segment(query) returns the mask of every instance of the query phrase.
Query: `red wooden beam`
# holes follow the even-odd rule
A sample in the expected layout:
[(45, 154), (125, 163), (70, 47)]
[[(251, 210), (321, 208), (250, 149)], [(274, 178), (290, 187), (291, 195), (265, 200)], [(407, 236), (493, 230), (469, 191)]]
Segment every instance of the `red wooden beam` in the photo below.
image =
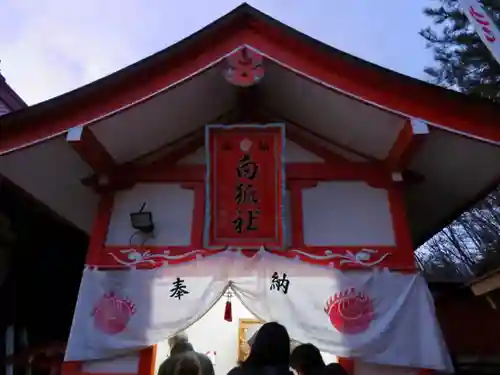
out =
[[(317, 181), (330, 181), (334, 180), (355, 181), (365, 181), (372, 186), (381, 187), (388, 187), (391, 183), (391, 175), (377, 164), (370, 162), (361, 163), (347, 162), (343, 164), (333, 165), (322, 163), (288, 163), (286, 166), (286, 174), (287, 180)], [(118, 168), (110, 177), (110, 188), (114, 188), (129, 187), (138, 182), (169, 182), (173, 183), (200, 182), (204, 182), (206, 175), (206, 169), (204, 165), (182, 165), (166, 166), (155, 164), (156, 165), (130, 166), (126, 169), (122, 169)]]
[(84, 185), (95, 187), (100, 192), (131, 187), (137, 181), (148, 182), (146, 181), (183, 182), (189, 182), (198, 181), (196, 169), (189, 169), (185, 172), (179, 173), (180, 167), (175, 167), (176, 163), (186, 156), (193, 153), (204, 145), (204, 135), (202, 131), (197, 131), (187, 139), (183, 139), (180, 145), (170, 144), (160, 148), (151, 153), (120, 165), (116, 165), (108, 170), (105, 176), (105, 181), (100, 180), (98, 173), (83, 179), (82, 181)]
[(286, 175), (287, 179), (294, 180), (323, 181), (341, 180), (348, 181), (365, 181), (372, 185), (382, 186), (390, 181), (390, 175), (385, 173), (382, 169), (372, 163), (349, 163), (334, 165), (319, 163), (290, 163), (286, 165)]
[[(107, 171), (106, 177), (109, 179), (108, 174), (115, 176), (115, 183), (116, 179), (119, 174), (128, 173), (129, 169), (147, 166), (150, 168), (157, 166), (161, 168), (169, 168), (173, 166), (183, 158), (196, 151), (204, 145), (204, 127), (197, 129), (174, 141), (164, 144), (158, 148), (125, 163), (118, 165)], [(95, 174), (83, 179), (82, 183), (87, 186), (98, 186), (101, 192), (109, 190), (109, 181), (99, 181), (99, 175)], [(220, 123), (225, 117), (229, 116), (229, 112), (225, 112), (216, 118), (213, 122)], [(117, 178), (122, 181), (121, 185), (122, 189), (125, 182), (122, 178)]]
[(78, 126), (70, 129), (67, 133), (66, 138), (67, 142), (75, 151), (93, 170), (96, 174), (103, 174), (111, 170), (116, 167), (115, 161), (105, 148), (99, 141), (91, 130), (87, 127)]
[[(407, 273), (413, 273), (417, 272), (413, 254), (399, 251), (398, 246), (390, 246), (371, 245), (367, 246), (306, 246), (302, 247), (288, 246), (281, 250), (272, 252), (290, 259), (300, 259), (306, 262), (325, 266), (329, 265), (339, 269), (347, 270), (362, 269), (366, 270), (370, 267), (385, 268)], [(181, 246), (134, 246), (134, 250), (141, 261), (133, 266), (142, 269), (151, 269), (170, 264), (179, 264), (201, 257), (209, 257), (216, 254), (220, 254), (222, 250), (206, 249), (197, 245)], [(89, 265), (104, 270), (128, 269), (127, 263), (133, 263), (122, 250), (131, 249), (129, 244), (106, 246), (101, 253), (101, 258)], [(372, 266), (362, 265), (358, 261), (348, 262), (341, 262), (348, 253), (354, 254), (353, 259), (365, 259), (361, 262), (376, 262)], [(255, 255), (255, 250), (242, 248), (242, 254), (250, 257)], [(376, 251), (367, 261), (365, 252), (367, 247)], [(167, 259), (163, 256), (167, 253), (173, 258)], [(144, 255), (153, 262), (144, 261)], [(338, 254), (338, 257), (330, 258), (331, 254)], [(364, 255), (363, 258), (356, 254)]]
[(286, 131), (286, 135), (289, 140), (295, 143), (304, 149), (318, 156), (323, 159), (327, 163), (331, 163), (348, 162), (347, 160), (340, 156), (336, 154), (332, 151), (320, 145), (316, 142), (313, 142), (307, 139), (307, 136), (304, 136), (303, 132), (299, 131), (295, 129), (290, 126), (287, 126)]
[(304, 239), (304, 227), (303, 222), (304, 222), (302, 193), (305, 188), (314, 188), (318, 183), (314, 181), (303, 181), (299, 180), (293, 181), (288, 180), (287, 183), (288, 194), (290, 194), (290, 207), (289, 207), (291, 216), (290, 231), (291, 246), (297, 248), (302, 248), (306, 247)]
[(190, 140), (179, 146), (167, 153), (159, 159), (152, 162), (151, 164), (152, 166), (159, 165), (168, 165), (172, 166), (185, 157), (195, 152), (204, 145), (204, 136), (203, 132), (199, 132), (195, 135)]
[(426, 137), (429, 133), (429, 129), (427, 125), (424, 121), (416, 119), (409, 119), (403, 126), (396, 139), (384, 162), (387, 168), (392, 171), (401, 171), (405, 169), (412, 157), (422, 144)]
[(194, 204), (192, 217), (191, 234), (191, 246), (201, 248), (203, 247), (204, 232), (205, 222), (205, 208), (206, 204), (205, 195), (205, 182), (196, 182), (194, 183), (185, 183), (181, 185), (183, 189), (188, 189), (193, 190), (194, 194)]
[(121, 179), (118, 175), (118, 180), (122, 181), (125, 179), (134, 183), (139, 182), (203, 182), (205, 178), (205, 165), (177, 165), (169, 167), (165, 167), (161, 165), (155, 165), (151, 168), (148, 166), (138, 166), (135, 168), (130, 170), (124, 174), (120, 173)]
[(89, 245), (86, 258), (88, 264), (101, 256), (100, 252), (101, 252), (105, 245), (114, 205), (114, 196), (113, 192), (103, 192), (100, 197), (96, 214), (91, 233)]
[[(123, 164), (122, 166), (129, 165), (139, 165), (137, 164), (145, 165), (159, 162), (160, 160), (165, 161), (170, 155), (172, 160), (177, 158), (176, 162), (185, 156), (203, 145), (203, 141), (204, 127), (202, 127), (190, 132), (172, 142), (168, 142), (153, 150)], [(223, 117), (222, 115), (217, 118)]]
[[(291, 132), (292, 136), (295, 134), (298, 134), (299, 138), (306, 136), (311, 138), (316, 139), (324, 143), (329, 144), (348, 153), (352, 154), (367, 160), (374, 161), (379, 160), (369, 154), (365, 154), (346, 145), (338, 142), (332, 139), (326, 137), (312, 130), (301, 124), (299, 124), (286, 117), (273, 115), (272, 111), (266, 108), (261, 106), (261, 111), (269, 117), (273, 119), (273, 122), (282, 122), (287, 124), (287, 138), (292, 140), (288, 133)], [(312, 141), (314, 148), (318, 141)], [(331, 155), (332, 151), (325, 149)], [(338, 158), (342, 158), (341, 156), (334, 154)], [(316, 148), (316, 151), (311, 151), (314, 152), (318, 151)]]

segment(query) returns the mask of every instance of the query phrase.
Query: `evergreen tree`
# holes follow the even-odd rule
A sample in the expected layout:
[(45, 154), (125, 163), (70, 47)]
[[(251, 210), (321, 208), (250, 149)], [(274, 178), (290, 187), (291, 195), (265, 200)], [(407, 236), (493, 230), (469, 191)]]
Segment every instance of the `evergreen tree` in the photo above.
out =
[[(496, 61), (482, 41), (467, 18), (463, 13), (458, 0), (433, 0), (439, 3), (436, 7), (429, 7), (424, 9), (424, 13), (433, 20), (434, 26), (423, 29), (420, 33), (427, 41), (428, 47), (433, 49), (436, 66), (425, 68), (425, 72), (429, 75), (433, 83), (469, 94), (483, 96), (500, 102), (500, 64)], [(483, 0), (483, 5), (498, 26), (500, 19), (500, 0)]]

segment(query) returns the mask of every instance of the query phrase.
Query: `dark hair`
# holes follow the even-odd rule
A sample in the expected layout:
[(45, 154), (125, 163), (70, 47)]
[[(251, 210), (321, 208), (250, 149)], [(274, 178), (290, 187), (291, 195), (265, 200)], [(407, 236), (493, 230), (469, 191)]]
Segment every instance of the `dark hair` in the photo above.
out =
[(286, 366), (288, 370), (290, 361), (290, 337), (285, 327), (277, 322), (270, 322), (264, 324), (257, 332), (248, 357), (242, 364), (242, 367)]
[(348, 375), (347, 371), (338, 363), (331, 363), (326, 366), (326, 375)]
[(198, 358), (194, 352), (189, 352), (178, 356), (177, 361), (174, 368), (173, 375), (201, 375), (202, 373), (201, 364)]
[(292, 351), (290, 359), (290, 364), (293, 369), (305, 375), (311, 375), (318, 372), (323, 370), (325, 366), (320, 350), (312, 344), (306, 343), (298, 346)]

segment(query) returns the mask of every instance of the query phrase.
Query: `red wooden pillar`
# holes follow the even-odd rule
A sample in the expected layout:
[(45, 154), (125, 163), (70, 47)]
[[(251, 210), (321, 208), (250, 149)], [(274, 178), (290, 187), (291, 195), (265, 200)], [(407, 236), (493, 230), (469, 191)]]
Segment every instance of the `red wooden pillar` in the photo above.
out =
[(354, 360), (349, 358), (345, 358), (339, 357), (338, 360), (339, 363), (349, 375), (354, 375), (354, 370), (355, 362)]
[(185, 183), (180, 186), (185, 189), (193, 190), (194, 194), (194, 202), (192, 215), (191, 234), (191, 246), (196, 247), (199, 249), (203, 248), (203, 240), (205, 221), (205, 204), (206, 206), (205, 197), (205, 185), (204, 181), (198, 182)]
[(89, 264), (100, 264), (100, 260), (106, 241), (113, 208), (114, 192), (105, 192), (100, 195), (96, 216), (93, 224), (87, 256), (86, 263)]
[(411, 265), (411, 269), (417, 269), (414, 257), (414, 250), (407, 217), (405, 203), (403, 193), (403, 184), (396, 182), (394, 182), (388, 189), (388, 197), (396, 247), (398, 252), (403, 253), (398, 259), (405, 259), (404, 264), (407, 265)]
[(141, 350), (138, 366), (138, 370), (137, 375), (155, 375), (155, 367), (157, 351), (157, 344), (152, 346), (145, 349)]

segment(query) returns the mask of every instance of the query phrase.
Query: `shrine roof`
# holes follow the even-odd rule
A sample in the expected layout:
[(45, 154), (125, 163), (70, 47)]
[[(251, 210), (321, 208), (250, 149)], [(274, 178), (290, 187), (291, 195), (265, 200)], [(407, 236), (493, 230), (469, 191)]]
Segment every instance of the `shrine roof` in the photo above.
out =
[(158, 53), (97, 81), (50, 100), (4, 116), (0, 118), (0, 172), (80, 228), (89, 230), (97, 197), (80, 182), (94, 172), (68, 144), (65, 137), (70, 128), (88, 127), (118, 165), (148, 156), (151, 152), (199, 134), (204, 124), (222, 121), (241, 105), (241, 89), (231, 85), (223, 78), (224, 59), (238, 49), (248, 48), (264, 57), (265, 76), (255, 88), (252, 104), (271, 117), (307, 134), (310, 139), (354, 160), (384, 160), (408, 119), (421, 119), (430, 125), (430, 135), (407, 166), (422, 182), (407, 186), (406, 196), (414, 244), (420, 244), (499, 183), (500, 179), (495, 167), (500, 161), (500, 128), (497, 123), (500, 116), (500, 106), (484, 99), (468, 96), (408, 77), (359, 59), (313, 39), (273, 19), (244, 3), (228, 14), (189, 37)]
[[(398, 92), (393, 89), (406, 89), (405, 94), (411, 93), (414, 106), (425, 103), (430, 116), (423, 116), (422, 110), (403, 112), (400, 101), (393, 97), (393, 106), (387, 98), (377, 101), (372, 95), (359, 95), (358, 90), (346, 90), (340, 85), (335, 87), (367, 102), (432, 122), (437, 115), (430, 113), (439, 108), (441, 120), (447, 117), (457, 119), (463, 116), (463, 120), (450, 125), (444, 121), (437, 121), (436, 125), (452, 128), (485, 140), (500, 142), (500, 133), (494, 116), (500, 114), (500, 106), (486, 99), (466, 95), (415, 79), (371, 63), (346, 53), (310, 37), (280, 22), (244, 3), (227, 14), (195, 33), (173, 45), (153, 55), (101, 79), (49, 100), (9, 114), (0, 120), (0, 129), (14, 133), (29, 131), (45, 137), (69, 128), (61, 125), (56, 129), (45, 129), (39, 132), (35, 131), (38, 127), (47, 128), (46, 120), (64, 117), (75, 110), (86, 112), (95, 107), (93, 111), (82, 118), (84, 123), (94, 120), (103, 115), (99, 102), (121, 96), (122, 92), (143, 84), (142, 80), (150, 81), (152, 77), (164, 75), (166, 70), (179, 69), (171, 67), (198, 55), (201, 60), (202, 51), (213, 42), (223, 43), (231, 33), (250, 30), (278, 41), (286, 41), (284, 48), (293, 44), (298, 52), (306, 48), (320, 58), (314, 64), (335, 66), (339, 63), (349, 71), (336, 74), (359, 73), (358, 81), (362, 81), (363, 86), (385, 85), (382, 91), (392, 91), (392, 96)], [(13, 148), (22, 147), (24, 142), (19, 140), (7, 142), (4, 135), (0, 144), (0, 155), (9, 150), (8, 144)], [(110, 113), (111, 108), (118, 110), (132, 103), (134, 98), (110, 104), (106, 114)], [(235, 45), (252, 45), (252, 38), (249, 34), (236, 37), (241, 41)], [(176, 83), (189, 79), (198, 72), (194, 72), (188, 76), (179, 75)], [(319, 76), (304, 74), (307, 78), (326, 83)], [(470, 129), (470, 125), (462, 125), (465, 121), (475, 119), (475, 129)], [(302, 73), (300, 67), (286, 66), (290, 69)], [(213, 61), (225, 57), (214, 53)], [(278, 56), (271, 55), (267, 57), (281, 61)], [(28, 143), (39, 141), (39, 137)], [(149, 87), (144, 87), (142, 91), (147, 91)]]

